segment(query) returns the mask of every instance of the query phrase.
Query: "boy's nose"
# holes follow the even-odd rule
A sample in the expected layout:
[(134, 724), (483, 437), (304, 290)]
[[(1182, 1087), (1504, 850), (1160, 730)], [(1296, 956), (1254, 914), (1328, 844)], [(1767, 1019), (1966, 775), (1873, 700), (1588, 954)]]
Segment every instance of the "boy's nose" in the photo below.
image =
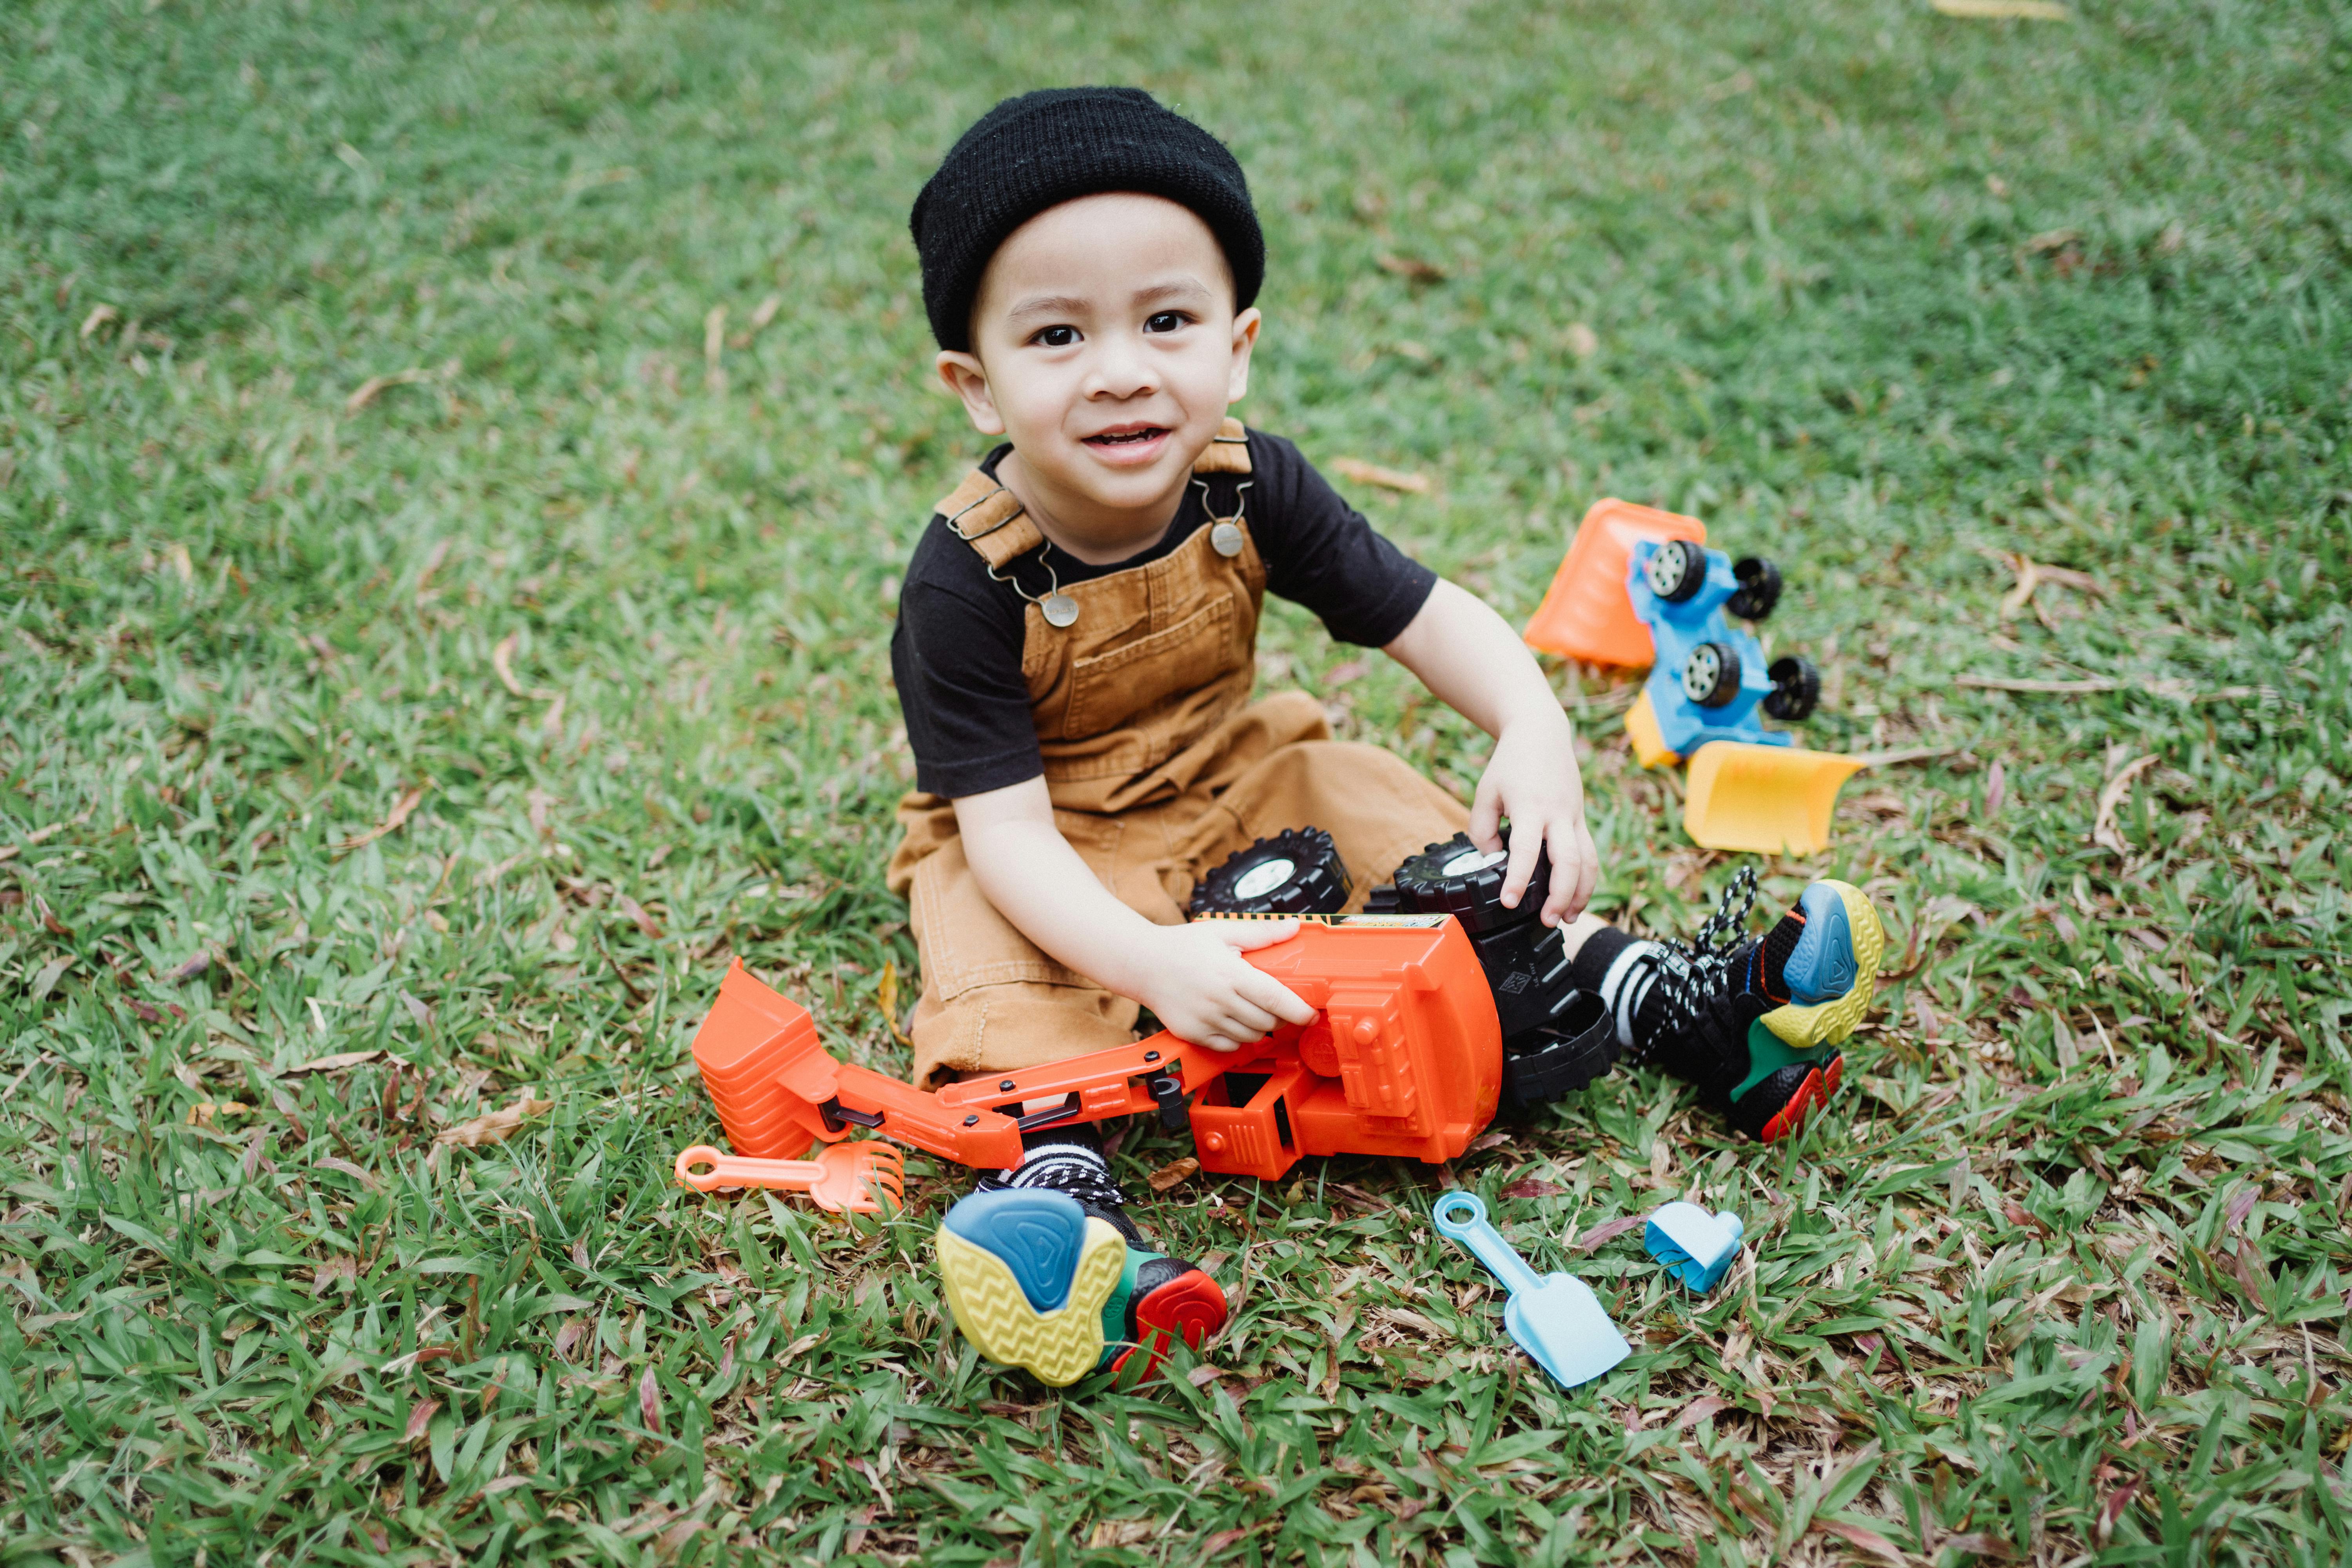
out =
[(1098, 347), (1086, 390), (1088, 396), (1126, 399), (1157, 391), (1157, 379), (1151, 361), (1136, 334), (1113, 333), (1097, 340)]

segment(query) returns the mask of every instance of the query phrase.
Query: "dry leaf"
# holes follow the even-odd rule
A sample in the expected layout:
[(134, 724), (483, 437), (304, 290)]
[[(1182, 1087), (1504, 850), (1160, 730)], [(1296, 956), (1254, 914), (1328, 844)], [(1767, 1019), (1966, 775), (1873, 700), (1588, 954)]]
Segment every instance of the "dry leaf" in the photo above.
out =
[(1188, 1157), (1175, 1160), (1149, 1176), (1149, 1184), (1155, 1193), (1165, 1194), (1188, 1180), (1200, 1170), (1198, 1159)]
[(663, 1434), (662, 1415), (663, 1408), (655, 1368), (648, 1364), (640, 1381), (637, 1391), (639, 1409), (647, 1430), (656, 1435)]
[(2260, 1185), (2244, 1186), (2230, 1200), (2225, 1209), (2225, 1228), (2230, 1234), (2238, 1232), (2260, 1196)]
[(2053, 0), (1931, 0), (1932, 8), (1941, 15), (1964, 19), (1996, 20), (2072, 20), (2074, 15), (2068, 7)]
[(2231, 1257), (2233, 1272), (2250, 1301), (2259, 1309), (2266, 1306), (2267, 1290), (2273, 1282), (2269, 1269), (2254, 1242), (2241, 1237)]
[(557, 700), (561, 694), (551, 689), (523, 687), (513, 672), (511, 661), (519, 647), (520, 632), (514, 632), (502, 638), (493, 650), (491, 659), (494, 670), (506, 689), (513, 695), (538, 700)]
[(435, 1399), (422, 1402), (412, 1407), (405, 1427), (404, 1442), (415, 1443), (425, 1438), (431, 1421), (441, 1406), (441, 1401)]
[(2103, 1500), (2095, 1527), (2095, 1543), (2103, 1546), (2108, 1542), (2116, 1521), (2128, 1506), (2138, 1490), (2140, 1483), (2133, 1479), (2111, 1493)]
[(1580, 361), (1591, 358), (1600, 350), (1600, 341), (1594, 330), (1586, 323), (1580, 321), (1572, 324), (1568, 328), (1565, 336), (1567, 345), (1572, 354)]
[(1924, 994), (1915, 992), (1912, 996), (1912, 1010), (1923, 1039), (1933, 1040), (1940, 1037), (1940, 1022)]
[(1580, 1236), (1574, 1244), (1580, 1250), (1590, 1252), (1609, 1240), (1643, 1224), (1645, 1215), (1629, 1215), (1608, 1221)]
[(397, 801), (383, 822), (363, 833), (341, 841), (337, 847), (339, 851), (349, 852), (372, 843), (397, 830), (404, 825), (422, 798), (427, 785), (418, 785), (409, 790)]
[(179, 966), (171, 973), (170, 979), (175, 982), (184, 982), (202, 975), (207, 972), (211, 963), (210, 953), (200, 952)]
[(445, 1129), (436, 1136), (436, 1146), (476, 1147), (501, 1142), (518, 1130), (527, 1119), (551, 1110), (554, 1101), (533, 1099), (525, 1088), (513, 1104)]
[(2021, 554), (2006, 557), (2016, 575), (2015, 584), (2000, 602), (2000, 616), (2004, 620), (2011, 618), (2023, 610), (2032, 598), (2042, 579), (2037, 563)]
[(79, 340), (87, 341), (103, 325), (120, 320), (119, 310), (110, 304), (99, 304), (87, 315), (79, 329)]
[(1885, 1536), (1866, 1528), (1816, 1515), (1812, 1522), (1814, 1528), (1834, 1535), (1859, 1549), (1885, 1559), (1901, 1568), (1906, 1560), (1901, 1551)]
[(355, 415), (373, 402), (382, 392), (389, 388), (430, 380), (434, 373), (429, 368), (415, 367), (402, 372), (371, 377), (348, 397), (345, 404), (346, 416)]
[(1984, 796), (1983, 816), (1988, 821), (1998, 816), (2005, 798), (2005, 768), (2000, 758), (1994, 758), (1989, 767)]
[(566, 1321), (556, 1336), (554, 1343), (554, 1353), (559, 1360), (568, 1360), (572, 1349), (586, 1331), (588, 1326), (585, 1318), (575, 1316)]
[(1334, 471), (1350, 481), (1412, 494), (1428, 494), (1433, 487), (1428, 476), (1389, 468), (1349, 457), (1342, 457), (1333, 460), (1331, 466)]
[(60, 978), (77, 961), (73, 955), (64, 955), (49, 961), (36, 974), (29, 991), (29, 1000), (38, 1003), (49, 994)]
[(877, 983), (877, 1001), (889, 1032), (894, 1039), (903, 1045), (912, 1045), (898, 1020), (899, 1002), (897, 970), (893, 960), (886, 962)]
[(2017, 1554), (2012, 1545), (2002, 1538), (1980, 1531), (1947, 1536), (1938, 1544), (1939, 1551), (1954, 1550), (1979, 1556), (1992, 1557), (2003, 1561), (2012, 1560)]
[(1531, 1199), (1563, 1195), (1569, 1190), (1548, 1181), (1528, 1177), (1501, 1190), (1500, 1196), (1511, 1199)]
[(1416, 282), (1434, 282), (1445, 279), (1449, 274), (1444, 268), (1421, 258), (1383, 253), (1377, 258), (1377, 265), (1383, 270)]
[(278, 1076), (288, 1077), (317, 1072), (331, 1073), (351, 1067), (376, 1060), (383, 1057), (386, 1053), (379, 1048), (339, 1053), (317, 1058), (279, 1070)]
[(751, 327), (755, 331), (762, 330), (773, 321), (783, 302), (781, 294), (772, 293), (764, 298), (750, 318)]
[(632, 921), (648, 940), (661, 941), (665, 933), (659, 923), (633, 899), (625, 894), (615, 898), (615, 908)]
[(355, 1289), (358, 1274), (356, 1258), (342, 1256), (331, 1258), (320, 1264), (314, 1272), (311, 1282), (311, 1290), (314, 1297), (321, 1295), (339, 1279)]
[(215, 1125), (216, 1118), (246, 1115), (252, 1112), (254, 1107), (243, 1102), (232, 1100), (220, 1102), (202, 1101), (191, 1106), (185, 1119), (188, 1124), (209, 1129)]
[(314, 1163), (318, 1168), (333, 1171), (353, 1177), (372, 1191), (381, 1191), (381, 1185), (374, 1174), (367, 1169), (353, 1163), (335, 1156), (322, 1156)]
[(2123, 837), (2116, 823), (2116, 810), (2128, 794), (2133, 781), (2158, 760), (2153, 753), (2141, 756), (2126, 763), (2109, 779), (2099, 795), (2091, 838), (2093, 843), (2126, 856), (2129, 854), (2129, 845)]
[(1679, 1413), (1673, 1425), (1675, 1430), (1686, 1429), (1730, 1406), (1727, 1401), (1710, 1394), (1694, 1400)]

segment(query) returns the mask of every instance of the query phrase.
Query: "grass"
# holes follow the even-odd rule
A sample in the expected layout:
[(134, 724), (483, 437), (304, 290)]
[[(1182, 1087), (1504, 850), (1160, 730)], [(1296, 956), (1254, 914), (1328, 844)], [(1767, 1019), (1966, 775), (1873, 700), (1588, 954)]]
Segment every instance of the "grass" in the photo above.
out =
[[(2071, 23), (1977, 22), (1900, 4), (1086, 7), (23, 3), (0, 14), (0, 1561), (15, 1563), (992, 1562), (2326, 1563), (2347, 1542), (2347, 858), (2352, 484), (2352, 11), (2092, 0)], [(670, 1154), (716, 1131), (686, 1046), (730, 954), (808, 1002), (838, 1052), (898, 1064), (881, 999), (910, 997), (914, 951), (879, 876), (908, 765), (886, 673), (894, 579), (921, 514), (981, 447), (929, 382), (906, 205), (953, 133), (1002, 93), (1087, 79), (1147, 83), (1229, 138), (1252, 174), (1273, 254), (1255, 421), (1305, 447), (1431, 474), (1430, 496), (1360, 495), (1377, 523), (1516, 616), (1531, 609), (1583, 507), (1610, 492), (1690, 510), (1790, 574), (1773, 637), (1826, 669), (1818, 747), (1934, 752), (1851, 784), (1830, 853), (1766, 868), (1773, 897), (1832, 871), (1874, 890), (1905, 957), (1832, 1114), (1771, 1151), (1743, 1143), (1658, 1077), (1620, 1074), (1457, 1164), (1525, 1251), (1593, 1283), (1637, 1347), (1601, 1384), (1563, 1395), (1510, 1351), (1483, 1276), (1426, 1223), (1445, 1172), (1341, 1160), (1280, 1187), (1196, 1180), (1144, 1207), (1173, 1248), (1213, 1259), (1239, 1310), (1190, 1377), (1058, 1395), (979, 1364), (945, 1321), (924, 1242), (958, 1178), (923, 1167), (905, 1215), (883, 1225), (675, 1190)], [(1604, 674), (1567, 670), (1614, 919), (1680, 932), (1732, 868), (1683, 843), (1669, 780), (1630, 764)], [(1286, 608), (1263, 638), (1265, 675), (1321, 692), (1341, 725), (1466, 786), (1479, 739)], [(1693, 1193), (1748, 1216), (1750, 1260), (1708, 1300), (1667, 1287), (1612, 1222)], [(522, 1093), (548, 1102), (502, 1143), (436, 1143)], [(1138, 1129), (1119, 1162), (1138, 1183), (1184, 1146)], [(2020, 556), (2084, 574), (2013, 603)], [(2060, 694), (1969, 687), (1961, 679), (2111, 682)]]

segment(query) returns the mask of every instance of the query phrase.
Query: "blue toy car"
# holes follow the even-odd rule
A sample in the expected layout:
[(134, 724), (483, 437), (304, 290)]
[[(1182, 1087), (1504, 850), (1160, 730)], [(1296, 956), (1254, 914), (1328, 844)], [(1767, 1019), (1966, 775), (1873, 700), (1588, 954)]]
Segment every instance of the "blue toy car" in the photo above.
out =
[(1784, 746), (1793, 743), (1790, 734), (1764, 730), (1757, 710), (1786, 722), (1802, 721), (1819, 702), (1820, 674), (1811, 661), (1794, 654), (1767, 662), (1762, 646), (1751, 633), (1732, 628), (1725, 612), (1756, 622), (1769, 615), (1782, 590), (1780, 574), (1770, 562), (1753, 556), (1733, 561), (1727, 553), (1678, 539), (1637, 543), (1629, 556), (1627, 589), (1634, 612), (1652, 632), (1656, 656), (1644, 688), (1664, 744), (1672, 752), (1686, 758), (1705, 743), (1719, 741)]

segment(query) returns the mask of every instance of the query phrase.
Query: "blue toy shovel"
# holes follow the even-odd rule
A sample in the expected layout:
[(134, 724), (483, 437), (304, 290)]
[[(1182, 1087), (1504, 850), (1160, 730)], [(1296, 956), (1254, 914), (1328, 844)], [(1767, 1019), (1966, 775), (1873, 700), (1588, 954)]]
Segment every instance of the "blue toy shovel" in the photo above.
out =
[(1690, 1289), (1705, 1294), (1717, 1285), (1739, 1254), (1743, 1227), (1738, 1215), (1723, 1211), (1711, 1215), (1696, 1205), (1676, 1200), (1664, 1205), (1651, 1216), (1644, 1231), (1644, 1246), (1651, 1256)]
[(1456, 1189), (1440, 1196), (1433, 1214), (1439, 1231), (1467, 1247), (1510, 1291), (1504, 1313), (1506, 1328), (1515, 1342), (1564, 1387), (1572, 1388), (1599, 1377), (1626, 1358), (1631, 1350), (1589, 1287), (1562, 1272), (1539, 1277), (1488, 1222), (1485, 1205), (1475, 1194)]

